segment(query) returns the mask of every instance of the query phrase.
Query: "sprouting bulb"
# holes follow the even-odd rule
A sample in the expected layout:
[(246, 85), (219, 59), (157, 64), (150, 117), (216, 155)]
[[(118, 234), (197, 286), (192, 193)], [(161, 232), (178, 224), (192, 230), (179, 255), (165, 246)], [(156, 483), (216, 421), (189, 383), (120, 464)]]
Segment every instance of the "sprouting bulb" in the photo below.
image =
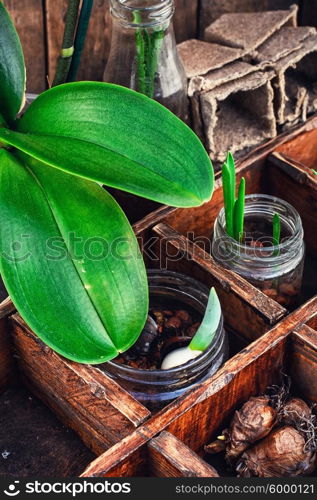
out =
[(201, 324), (195, 335), (188, 346), (176, 349), (167, 354), (163, 360), (161, 367), (162, 370), (167, 370), (186, 363), (202, 354), (202, 352), (206, 350), (212, 341), (218, 328), (221, 318), (221, 306), (216, 292), (213, 287), (210, 291), (208, 302), (205, 314)]

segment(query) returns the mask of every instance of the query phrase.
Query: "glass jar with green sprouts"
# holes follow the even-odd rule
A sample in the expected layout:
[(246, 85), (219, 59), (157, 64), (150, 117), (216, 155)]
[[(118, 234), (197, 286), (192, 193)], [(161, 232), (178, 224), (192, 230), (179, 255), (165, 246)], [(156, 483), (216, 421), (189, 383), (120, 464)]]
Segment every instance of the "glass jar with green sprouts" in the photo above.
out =
[(223, 187), (225, 206), (220, 212), (215, 222), (212, 246), (212, 252), (214, 259), (224, 267), (233, 271), (242, 276), (252, 284), (263, 291), (267, 295), (289, 309), (292, 309), (298, 305), (298, 297), (301, 290), (304, 262), (305, 247), (303, 238), (304, 234), (300, 217), (298, 213), (289, 203), (274, 196), (259, 194), (245, 195), (245, 179), (241, 179), (236, 199), (236, 180), (234, 162), (230, 153), (222, 169)]
[(174, 0), (110, 0), (110, 4), (113, 21), (113, 27), (110, 53), (104, 75), (104, 81), (125, 86), (138, 91), (158, 101), (183, 120), (187, 120), (188, 106), (186, 89), (187, 83), (183, 67), (177, 53), (175, 38), (171, 20), (174, 12)]

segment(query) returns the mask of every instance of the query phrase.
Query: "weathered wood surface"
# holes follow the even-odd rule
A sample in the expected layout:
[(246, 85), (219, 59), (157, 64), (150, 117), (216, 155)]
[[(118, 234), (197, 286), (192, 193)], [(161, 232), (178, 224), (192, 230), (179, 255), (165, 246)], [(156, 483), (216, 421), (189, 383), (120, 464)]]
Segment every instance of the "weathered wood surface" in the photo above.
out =
[(24, 387), (20, 379), (14, 385), (10, 385), (4, 393), (0, 395), (0, 451), (10, 450), (10, 454), (5, 461), (1, 456), (0, 478), (57, 477), (77, 477), (89, 463), (97, 457), (91, 452), (74, 432), (64, 426), (58, 419), (56, 415)]
[[(164, 206), (135, 224), (134, 228), (140, 239), (147, 240), (150, 236), (150, 232), (159, 234), (162, 241), (168, 242), (167, 251), (168, 259), (165, 252), (160, 254), (160, 265), (164, 267), (168, 261), (173, 261), (174, 252), (190, 248), (190, 253), (196, 257), (188, 264), (187, 270), (183, 267), (183, 261), (173, 264), (179, 270), (189, 271), (202, 281), (207, 280), (207, 284), (213, 286), (218, 283), (218, 290), (225, 308), (236, 311), (237, 327), (243, 329), (248, 321), (245, 307), (240, 311), (245, 320), (240, 323), (239, 305), (233, 302), (234, 297), (230, 296), (231, 300), (226, 301), (226, 291), (232, 289), (239, 279), (240, 295), (251, 307), (255, 307), (265, 312), (266, 317), (270, 317), (270, 310), (276, 319), (272, 306), (266, 304), (261, 291), (255, 294), (254, 289), (245, 280), (218, 266), (211, 257), (211, 239), (215, 221), (224, 204), (221, 179), (218, 174), (213, 195), (210, 201), (199, 207), (183, 209)], [(237, 179), (246, 178), (247, 194), (260, 193), (276, 196), (287, 201), (298, 210), (303, 223), (307, 252), (306, 268), (314, 272), (314, 263), (311, 258), (317, 255), (316, 227), (317, 196), (317, 177), (309, 170), (317, 159), (317, 151), (315, 146), (317, 137), (317, 120), (315, 116), (309, 122), (274, 141), (264, 149), (260, 148), (242, 162), (237, 162)], [(306, 296), (301, 298), (302, 302), (316, 292), (313, 281), (310, 277), (310, 272), (305, 271), (304, 282)], [(310, 167), (299, 162), (297, 158), (307, 163)], [(248, 330), (251, 338), (254, 338), (252, 330)], [(147, 265), (152, 266), (149, 258)], [(157, 256), (162, 248), (156, 251)], [(159, 266), (154, 262), (154, 266)]]
[(38, 93), (46, 89), (46, 76), (47, 72), (46, 63), (45, 44), (46, 46), (44, 15), (43, 4), (42, 0), (4, 0), (4, 4), (11, 14), (20, 37), (24, 52), (27, 70), (27, 88), (29, 92)]
[(8, 316), (14, 312), (15, 308), (10, 298), (8, 296), (5, 300), (0, 303), (0, 392), (6, 388), (9, 383), (13, 378), (15, 371), (15, 364), (12, 355), (10, 343), (9, 332)]
[(308, 326), (317, 331), (317, 308), (315, 313), (316, 314), (312, 316), (307, 323)]
[(77, 432), (85, 443), (89, 447), (98, 455), (130, 433), (150, 416), (150, 412), (145, 408), (110, 378), (94, 367), (83, 366), (69, 361), (55, 353), (41, 342), (30, 330), (17, 313), (11, 319), (13, 331), (12, 340), (20, 369), (24, 377), (26, 383), (36, 395), (52, 408), (66, 424)]
[(290, 138), (287, 142), (279, 146), (274, 150), (288, 160), (293, 161), (298, 164), (299, 163), (304, 167), (306, 167), (306, 171), (310, 173), (310, 169), (315, 168), (317, 169), (317, 128), (312, 130), (301, 134), (294, 138)]
[(8, 297), (0, 303), (0, 319), (5, 318), (6, 318), (12, 313), (15, 311), (15, 307), (10, 298), (11, 297)]
[(199, 0), (175, 0), (175, 5), (174, 26), (177, 43), (191, 38), (196, 38), (198, 34), (198, 21), (199, 11), (198, 13)]
[(219, 477), (217, 471), (203, 460), (182, 442), (169, 432), (163, 431), (158, 437), (154, 438), (148, 443), (149, 461), (149, 467), (151, 476), (160, 477)]
[[(84, 472), (82, 476), (104, 477), (109, 476), (118, 477), (149, 474), (149, 464), (147, 460), (147, 441), (166, 429), (196, 453), (200, 451), (206, 443), (211, 441), (227, 422), (234, 410), (240, 407), (249, 397), (262, 393), (268, 386), (278, 382), (282, 368), (286, 369), (285, 363), (292, 354), (290, 347), (292, 343), (292, 332), (308, 321), (316, 314), (317, 302), (317, 296), (275, 326), (267, 333), (231, 359), (213, 376), (174, 402), (148, 421), (129, 436), (96, 459)], [(309, 340), (309, 345), (315, 344), (316, 338)], [(308, 396), (303, 392), (302, 397)]]

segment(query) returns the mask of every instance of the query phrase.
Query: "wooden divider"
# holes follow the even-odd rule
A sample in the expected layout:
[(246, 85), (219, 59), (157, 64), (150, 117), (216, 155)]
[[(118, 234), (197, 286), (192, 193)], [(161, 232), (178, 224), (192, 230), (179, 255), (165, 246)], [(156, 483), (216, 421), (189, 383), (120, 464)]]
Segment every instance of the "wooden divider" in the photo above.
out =
[[(294, 379), (298, 384), (302, 379), (303, 370), (293, 372), (292, 366), (298, 366), (298, 344), (301, 340), (304, 345), (302, 367), (310, 355), (308, 350), (312, 349), (314, 356), (317, 332), (310, 332), (313, 336), (309, 343), (304, 342), (303, 332), (307, 332), (305, 325), (316, 313), (317, 305), (317, 296), (285, 318), (264, 335), (228, 361), (216, 374), (171, 404), (140, 427), (133, 433), (92, 462), (82, 475), (84, 477), (125, 477), (149, 475), (154, 466), (150, 466), (149, 453), (150, 440), (163, 431), (169, 432), (196, 453), (201, 451), (204, 445), (216, 437), (217, 433), (224, 428), (234, 411), (238, 408), (250, 397), (263, 393), (270, 385), (278, 383), (282, 371), (287, 371), (291, 376), (295, 373)], [(304, 393), (306, 385), (302, 385), (303, 396), (317, 401), (317, 392)], [(313, 378), (316, 375), (313, 369)]]
[(149, 463), (150, 475), (158, 477), (219, 477), (217, 471), (203, 460), (182, 442), (173, 435), (164, 430), (160, 435), (150, 441), (148, 446), (149, 456)]

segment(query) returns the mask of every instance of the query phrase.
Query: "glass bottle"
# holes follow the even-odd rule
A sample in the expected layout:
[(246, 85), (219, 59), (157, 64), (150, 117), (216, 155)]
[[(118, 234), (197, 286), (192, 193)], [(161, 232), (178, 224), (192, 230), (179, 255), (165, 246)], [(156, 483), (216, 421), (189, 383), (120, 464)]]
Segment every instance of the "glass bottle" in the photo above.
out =
[[(292, 309), (298, 305), (298, 299), (301, 289), (303, 273), (305, 248), (301, 218), (298, 213), (289, 203), (276, 197), (260, 194), (246, 195), (245, 206), (245, 236), (244, 243), (239, 243), (227, 234), (225, 224), (225, 210), (221, 210), (215, 222), (212, 246), (212, 254), (215, 260), (224, 267), (235, 272), (243, 277), (252, 284), (264, 292), (268, 296), (287, 308)], [(281, 222), (281, 239), (279, 245), (274, 245), (272, 231), (272, 220), (275, 213), (279, 214)], [(256, 243), (251, 246), (251, 241)]]
[(187, 89), (187, 82), (184, 70), (177, 52), (173, 26), (171, 21), (174, 11), (174, 0), (110, 0), (110, 7), (113, 20), (113, 26), (110, 52), (104, 75), (104, 81), (125, 86), (138, 91), (158, 101), (169, 109), (180, 118), (186, 121), (188, 112)]
[[(216, 333), (209, 347), (198, 357), (178, 367), (165, 370), (158, 369), (152, 370), (137, 369), (112, 361), (102, 365), (104, 370), (108, 374), (137, 399), (152, 411), (158, 410), (197, 384), (215, 373), (228, 358), (228, 338), (223, 326), (223, 316), (221, 320)], [(183, 274), (162, 270), (149, 270), (148, 274), (150, 298), (150, 307), (161, 305), (165, 309), (172, 308), (174, 303), (185, 309), (193, 309), (203, 317), (208, 300), (209, 290), (205, 285)]]

